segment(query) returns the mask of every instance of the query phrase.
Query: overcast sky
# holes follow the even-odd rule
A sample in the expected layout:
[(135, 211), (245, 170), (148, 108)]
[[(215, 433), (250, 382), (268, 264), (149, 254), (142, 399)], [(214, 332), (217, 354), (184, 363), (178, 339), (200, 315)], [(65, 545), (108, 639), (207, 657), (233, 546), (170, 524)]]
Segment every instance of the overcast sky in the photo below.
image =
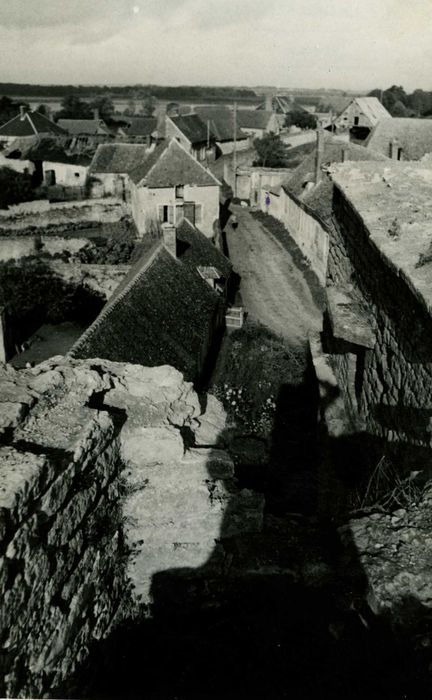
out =
[(410, 91), (417, 87), (432, 89), (432, 0), (0, 0), (0, 81), (41, 83), (120, 84), (151, 83), (163, 84), (270, 85), (290, 87), (330, 87), (359, 90), (400, 84)]

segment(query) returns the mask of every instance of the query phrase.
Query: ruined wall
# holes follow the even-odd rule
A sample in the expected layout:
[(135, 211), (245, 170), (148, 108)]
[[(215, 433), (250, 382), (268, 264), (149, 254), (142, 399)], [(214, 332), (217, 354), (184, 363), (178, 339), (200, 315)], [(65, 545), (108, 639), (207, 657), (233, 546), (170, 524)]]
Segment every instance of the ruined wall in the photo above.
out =
[[(340, 191), (335, 187), (334, 204), (335, 227), (331, 237), (328, 264), (328, 284), (353, 289), (363, 303), (375, 331), (376, 340), (372, 349), (355, 343), (350, 346), (351, 358), (347, 352), (347, 346), (333, 341), (331, 352), (338, 379), (346, 397), (356, 395), (358, 412), (365, 418), (368, 430), (390, 442), (404, 443), (411, 446), (426, 447), (430, 445), (430, 420), (432, 413), (432, 319), (422, 303), (408, 284), (388, 263), (370, 239), (363, 222)], [(347, 406), (353, 410), (353, 402), (347, 401)], [(354, 376), (356, 387), (352, 386)]]
[(17, 231), (33, 226), (43, 227), (50, 225), (70, 225), (81, 221), (109, 223), (117, 221), (130, 212), (127, 205), (119, 199), (111, 198), (52, 203), (47, 200), (39, 200), (11, 206), (6, 210), (0, 210), (0, 230)]
[(108, 300), (117, 287), (130, 269), (130, 265), (118, 264), (114, 265), (102, 264), (65, 263), (57, 261), (49, 261), (49, 266), (55, 273), (62, 277), (66, 282), (71, 282), (74, 286), (79, 286), (83, 285), (99, 294), (101, 294)]
[[(204, 414), (191, 384), (183, 381), (182, 375), (170, 366), (150, 368), (98, 360), (78, 361), (55, 358), (35, 368), (18, 372), (4, 365), (0, 370), (1, 489), (0, 494), (0, 603), (1, 637), (0, 695), (18, 697), (80, 697), (85, 691), (84, 680), (75, 674), (85, 663), (92, 647), (110, 634), (118, 622), (141, 611), (151, 615), (153, 575), (173, 570), (205, 572), (207, 565), (222, 572), (225, 560), (217, 538), (262, 529), (263, 497), (235, 486), (233, 462), (216, 444), (225, 424), (225, 415), (218, 401), (209, 396)], [(189, 448), (183, 442), (183, 428), (189, 428)]]

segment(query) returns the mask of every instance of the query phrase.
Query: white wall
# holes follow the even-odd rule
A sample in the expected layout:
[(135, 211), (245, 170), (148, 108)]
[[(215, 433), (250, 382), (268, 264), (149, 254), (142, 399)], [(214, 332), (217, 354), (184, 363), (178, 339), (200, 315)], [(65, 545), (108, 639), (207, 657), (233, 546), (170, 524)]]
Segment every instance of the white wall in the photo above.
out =
[[(138, 187), (132, 183), (131, 188), (131, 198), (132, 214), (139, 232), (142, 236), (146, 230), (146, 222), (150, 219), (158, 220), (158, 207), (166, 205), (170, 206), (181, 205), (181, 201), (175, 199), (175, 187), (150, 189), (145, 187)], [(219, 185), (205, 187), (185, 185), (184, 190), (184, 200), (202, 205), (202, 221), (195, 224), (209, 238), (214, 237), (213, 224), (219, 217)]]
[(7, 158), (0, 152), (0, 167), (6, 167), (11, 169), (17, 172), (24, 173), (26, 170), (29, 174), (33, 174), (35, 167), (31, 161), (27, 160), (23, 160), (11, 158)]
[(121, 174), (117, 173), (99, 173), (95, 172), (90, 175), (100, 181), (101, 185), (99, 187), (97, 182), (93, 186), (92, 191), (96, 193), (101, 193), (102, 196), (112, 195), (121, 197), (126, 195), (129, 184), (129, 179), (126, 173)]
[(337, 127), (341, 128), (345, 128), (349, 129), (355, 125), (354, 123), (355, 117), (359, 118), (358, 126), (361, 126), (370, 128), (374, 125), (364, 114), (356, 102), (352, 102), (341, 114), (335, 121)]
[(67, 163), (63, 163), (44, 161), (43, 166), (44, 180), (47, 171), (54, 170), (55, 174), (55, 180), (57, 185), (72, 187), (77, 186), (84, 187), (87, 178), (88, 166), (76, 165)]
[[(292, 238), (297, 244), (306, 258), (310, 261), (310, 265), (323, 285), (325, 286), (329, 240), (329, 235), (322, 225), (281, 188), (278, 198), (270, 193), (271, 202), (268, 213), (282, 221)], [(261, 196), (261, 209), (266, 212), (265, 199), (265, 189)]]

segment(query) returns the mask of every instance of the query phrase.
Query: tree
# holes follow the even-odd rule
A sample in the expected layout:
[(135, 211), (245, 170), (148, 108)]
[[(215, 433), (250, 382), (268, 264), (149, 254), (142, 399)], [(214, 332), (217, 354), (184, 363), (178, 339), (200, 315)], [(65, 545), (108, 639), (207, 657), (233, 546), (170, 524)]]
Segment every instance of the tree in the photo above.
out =
[(166, 114), (169, 116), (179, 116), (180, 106), (178, 102), (169, 102), (166, 107)]
[(127, 106), (124, 111), (123, 114), (127, 116), (131, 116), (135, 115), (136, 109), (136, 104), (134, 99), (129, 99), (127, 105)]
[(34, 199), (34, 193), (32, 185), (32, 179), (30, 175), (17, 172), (6, 167), (0, 168), (0, 208), (4, 209), (11, 205)]
[(69, 95), (64, 97), (61, 104), (62, 108), (56, 115), (56, 119), (91, 119), (93, 115), (90, 105), (75, 95)]
[(4, 124), (13, 118), (17, 116), (21, 104), (28, 109), (29, 105), (24, 103), (15, 102), (5, 95), (0, 98), (0, 125)]
[(49, 109), (45, 104), (41, 104), (37, 107), (36, 111), (46, 117), (49, 117), (49, 113), (50, 113)]
[(284, 167), (287, 155), (287, 147), (281, 140), (279, 136), (273, 133), (269, 133), (258, 139), (254, 139), (254, 147), (258, 157), (254, 165), (266, 167)]
[(102, 119), (106, 120), (110, 120), (114, 112), (114, 105), (112, 100), (109, 95), (103, 95), (98, 97), (90, 103), (91, 110), (98, 110), (99, 116)]
[(156, 104), (156, 99), (151, 95), (149, 95), (144, 98), (142, 105), (142, 110), (141, 110), (144, 115), (149, 117), (153, 116), (155, 110)]
[(391, 113), (393, 117), (409, 117), (411, 114), (411, 110), (405, 106), (402, 102), (398, 100), (393, 105), (391, 109)]
[(296, 126), (302, 129), (315, 129), (317, 126), (317, 119), (314, 115), (303, 110), (294, 110), (286, 115), (285, 126), (289, 127), (292, 126)]

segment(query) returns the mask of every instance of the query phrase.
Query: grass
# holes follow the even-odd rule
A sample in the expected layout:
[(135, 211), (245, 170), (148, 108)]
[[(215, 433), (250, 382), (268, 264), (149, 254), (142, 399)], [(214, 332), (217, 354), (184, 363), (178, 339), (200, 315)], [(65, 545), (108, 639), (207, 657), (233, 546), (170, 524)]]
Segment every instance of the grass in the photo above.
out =
[(402, 476), (389, 458), (383, 455), (376, 465), (368, 479), (362, 487), (358, 487), (351, 497), (352, 507), (356, 510), (377, 507), (386, 511), (391, 511), (397, 508), (408, 508), (418, 503), (424, 491), (424, 484), (421, 478), (421, 472), (413, 471), (408, 475)]

